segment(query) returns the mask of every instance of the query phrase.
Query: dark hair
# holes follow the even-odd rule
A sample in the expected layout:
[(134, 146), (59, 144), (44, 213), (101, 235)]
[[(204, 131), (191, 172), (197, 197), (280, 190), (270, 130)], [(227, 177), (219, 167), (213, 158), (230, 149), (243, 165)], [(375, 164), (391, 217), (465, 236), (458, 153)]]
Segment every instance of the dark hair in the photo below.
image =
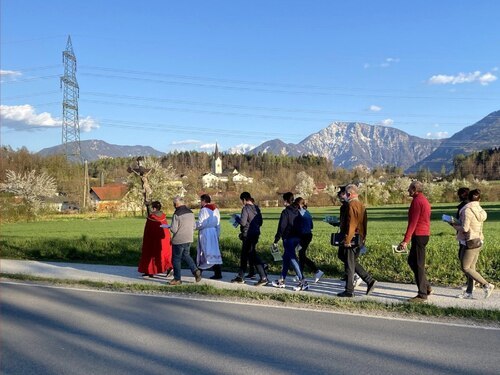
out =
[(469, 191), (468, 197), (469, 201), (479, 201), (481, 197), (481, 192), (479, 189), (476, 189)]
[(240, 194), (240, 200), (250, 201), (252, 198), (250, 193), (245, 191)]
[(299, 205), (303, 204), (304, 205), (305, 205), (305, 201), (302, 197), (298, 197), (294, 200), (294, 204)]
[(161, 206), (162, 207), (160, 202), (158, 201), (153, 201), (151, 204), (152, 208), (158, 210), (158, 211), (161, 210)]
[(200, 196), (200, 200), (205, 201), (203, 202), (209, 203), (211, 202), (211, 198), (208, 194), (204, 194)]
[(469, 188), (465, 187), (460, 187), (457, 192), (458, 197), (459, 196), (462, 196), (464, 194), (468, 194), (470, 190)]
[(292, 204), (294, 199), (294, 196), (292, 192), (287, 192), (283, 194), (283, 200), (289, 204)]

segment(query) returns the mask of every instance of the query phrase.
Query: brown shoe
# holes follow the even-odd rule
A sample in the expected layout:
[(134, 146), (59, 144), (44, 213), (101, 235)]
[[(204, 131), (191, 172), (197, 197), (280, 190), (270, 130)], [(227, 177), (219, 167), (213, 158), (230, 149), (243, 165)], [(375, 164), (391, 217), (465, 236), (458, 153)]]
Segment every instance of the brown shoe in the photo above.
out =
[(201, 281), (201, 271), (198, 269), (194, 272), (195, 282), (197, 282)]
[(432, 294), (433, 294), (433, 290), (429, 285), (427, 288), (427, 294), (428, 296)]
[(167, 284), (170, 285), (174, 286), (177, 285), (181, 285), (182, 283), (182, 281), (181, 280), (177, 280), (175, 279), (171, 281)]
[(407, 301), (410, 303), (427, 303), (427, 299), (420, 297), (422, 296), (417, 295), (417, 296), (410, 298)]

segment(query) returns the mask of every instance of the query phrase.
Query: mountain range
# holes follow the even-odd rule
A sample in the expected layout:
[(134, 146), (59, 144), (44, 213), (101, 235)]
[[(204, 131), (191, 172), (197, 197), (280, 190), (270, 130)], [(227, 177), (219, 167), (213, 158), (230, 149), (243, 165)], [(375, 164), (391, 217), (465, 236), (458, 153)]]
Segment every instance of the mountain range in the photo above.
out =
[[(331, 160), (334, 166), (349, 169), (362, 165), (371, 168), (388, 165), (400, 167), (409, 172), (415, 172), (422, 168), (437, 172), (445, 168), (448, 173), (453, 167), (453, 157), (459, 154), (467, 155), (472, 152), (500, 146), (500, 110), (490, 114), (474, 124), (463, 129), (447, 139), (425, 139), (410, 135), (403, 131), (390, 127), (354, 122), (334, 122), (318, 132), (310, 135), (297, 144), (285, 143), (279, 139), (270, 140), (250, 150), (247, 145), (240, 145), (239, 150), (248, 154), (269, 153), (280, 155), (297, 156), (310, 154), (325, 157)], [(81, 141), (81, 152), (83, 158), (90, 161), (108, 157), (161, 156), (163, 153), (148, 146), (122, 146), (114, 145), (98, 140)], [(42, 149), (38, 154), (47, 155), (64, 152), (63, 145)]]

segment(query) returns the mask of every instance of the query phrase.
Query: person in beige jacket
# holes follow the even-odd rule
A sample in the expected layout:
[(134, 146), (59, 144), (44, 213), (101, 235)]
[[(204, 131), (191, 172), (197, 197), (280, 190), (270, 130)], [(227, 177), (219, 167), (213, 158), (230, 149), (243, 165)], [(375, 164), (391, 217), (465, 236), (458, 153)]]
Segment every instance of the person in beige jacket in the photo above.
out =
[[(468, 197), (469, 201), (460, 211), (459, 215), (460, 223), (455, 225), (457, 232), (457, 239), (460, 245), (460, 254), (461, 268), (467, 278), (467, 289), (457, 297), (460, 298), (472, 299), (474, 281), (478, 282), (483, 288), (484, 294), (484, 298), (488, 298), (494, 289), (494, 285), (487, 282), (476, 269), (476, 265), (483, 243), (484, 238), (483, 231), (483, 224), (487, 217), (486, 211), (479, 204), (481, 194), (479, 189), (470, 190)], [(480, 243), (478, 247), (470, 248), (467, 245), (467, 240), (480, 239)]]

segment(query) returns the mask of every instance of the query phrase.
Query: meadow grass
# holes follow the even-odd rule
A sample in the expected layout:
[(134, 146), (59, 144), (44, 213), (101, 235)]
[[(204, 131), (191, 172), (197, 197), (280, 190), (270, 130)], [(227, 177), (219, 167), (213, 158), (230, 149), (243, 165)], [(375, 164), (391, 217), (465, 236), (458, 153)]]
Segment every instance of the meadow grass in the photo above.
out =
[[(56, 216), (45, 220), (2, 224), (0, 244), (2, 258), (110, 264), (119, 265), (137, 265), (140, 255), (143, 231), (145, 219), (140, 217), (102, 217)], [(369, 221), (367, 243), (368, 252), (360, 260), (364, 267), (372, 273), (374, 277), (382, 281), (413, 282), (413, 277), (407, 263), (407, 255), (392, 254), (391, 245), (401, 242), (406, 226), (408, 205), (395, 205), (380, 207), (369, 207), (368, 212)], [(457, 256), (458, 248), (452, 227), (441, 221), (441, 214), (454, 214), (457, 208), (455, 204), (434, 204), (431, 228), (432, 234), (427, 249), (427, 267), (429, 280), (436, 285), (455, 285), (463, 283), (464, 279)], [(343, 272), (343, 267), (337, 256), (337, 248), (330, 246), (330, 236), (337, 229), (322, 221), (326, 215), (338, 215), (339, 207), (312, 208), (310, 210), (314, 218), (314, 238), (307, 253), (328, 276), (340, 276)], [(500, 202), (482, 204), (489, 215), (484, 227), (485, 243), (478, 262), (477, 268), (488, 281), (498, 284), (500, 279)], [(225, 271), (234, 271), (238, 268), (241, 243), (238, 238), (239, 231), (230, 225), (229, 218), (232, 213), (238, 213), (238, 209), (221, 211), (221, 249), (223, 254)], [(258, 248), (260, 254), (270, 265), (271, 272), (278, 273), (282, 264), (273, 262), (269, 250), (275, 234), (281, 208), (263, 208), (264, 223)], [(195, 256), (196, 238), (191, 250)]]

